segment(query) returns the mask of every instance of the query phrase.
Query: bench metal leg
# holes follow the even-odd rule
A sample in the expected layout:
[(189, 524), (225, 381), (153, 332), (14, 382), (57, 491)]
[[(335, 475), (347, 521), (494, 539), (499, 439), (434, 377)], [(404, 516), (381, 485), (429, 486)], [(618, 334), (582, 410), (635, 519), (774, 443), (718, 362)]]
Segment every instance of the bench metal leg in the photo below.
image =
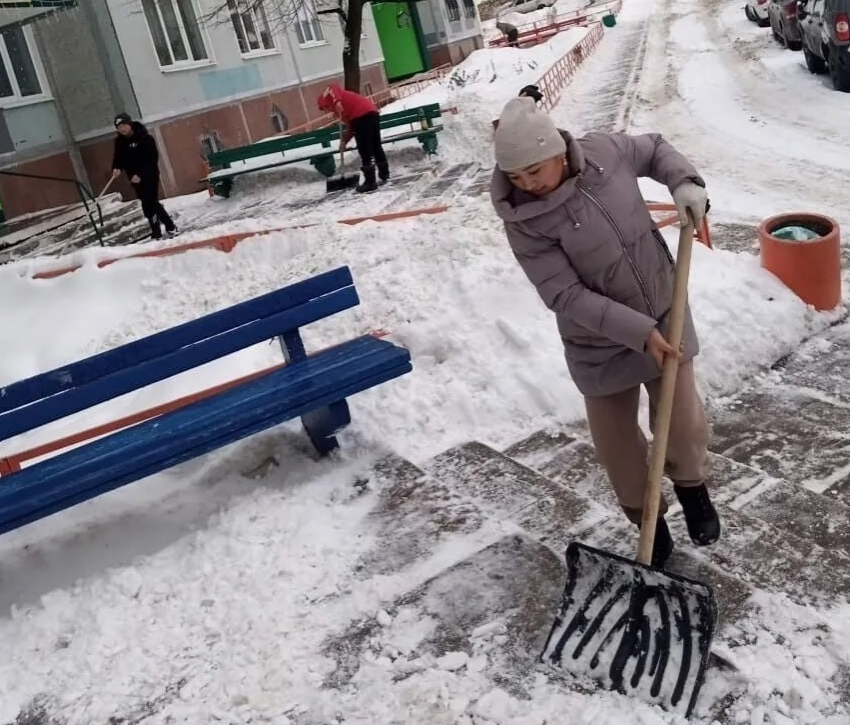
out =
[(417, 140), (421, 143), (423, 150), (426, 156), (436, 155), (437, 151), (438, 143), (436, 132), (427, 134), (420, 135)]
[(212, 187), (215, 195), (225, 198), (229, 198), (231, 193), (232, 185), (232, 179), (221, 179), (219, 180), (213, 181)]
[(328, 156), (323, 156), (311, 159), (311, 164), (320, 174), (328, 178), (332, 177), (336, 170), (336, 163), (335, 158), (332, 154)]
[(349, 407), (346, 400), (341, 400), (321, 409), (309, 413), (301, 417), (302, 424), (317, 452), (323, 456), (338, 448), (339, 444), (335, 434), (351, 422)]

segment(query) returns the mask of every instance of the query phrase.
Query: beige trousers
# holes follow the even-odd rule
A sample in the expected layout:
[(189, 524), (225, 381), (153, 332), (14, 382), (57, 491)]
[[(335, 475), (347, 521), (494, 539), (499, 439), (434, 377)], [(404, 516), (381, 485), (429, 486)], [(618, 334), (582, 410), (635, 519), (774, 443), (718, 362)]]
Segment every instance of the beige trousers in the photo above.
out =
[[(648, 444), (638, 421), (641, 388), (638, 386), (614, 395), (585, 398), (588, 423), (598, 462), (604, 467), (620, 504), (631, 522), (640, 523), (648, 470)], [(710, 473), (708, 450), (710, 433), (704, 407), (696, 389), (693, 362), (689, 361), (679, 367), (677, 378), (666, 459), (665, 472), (679, 486), (699, 485)], [(650, 429), (654, 431), (655, 414), (661, 386), (660, 378), (646, 384), (650, 405)], [(667, 511), (667, 503), (662, 495), (660, 514)]]

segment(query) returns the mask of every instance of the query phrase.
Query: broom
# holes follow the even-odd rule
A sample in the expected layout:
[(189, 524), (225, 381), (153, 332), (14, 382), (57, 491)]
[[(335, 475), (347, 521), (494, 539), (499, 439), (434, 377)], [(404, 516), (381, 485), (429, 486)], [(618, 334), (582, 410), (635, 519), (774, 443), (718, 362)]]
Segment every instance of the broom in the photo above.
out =
[[(326, 183), (326, 193), (346, 190), (355, 186), (358, 182), (359, 176), (347, 176), (343, 173), (344, 163), (344, 147), (340, 146), (340, 173), (335, 177), (329, 178)], [(339, 135), (341, 140), (343, 131), (342, 122), (339, 125)]]

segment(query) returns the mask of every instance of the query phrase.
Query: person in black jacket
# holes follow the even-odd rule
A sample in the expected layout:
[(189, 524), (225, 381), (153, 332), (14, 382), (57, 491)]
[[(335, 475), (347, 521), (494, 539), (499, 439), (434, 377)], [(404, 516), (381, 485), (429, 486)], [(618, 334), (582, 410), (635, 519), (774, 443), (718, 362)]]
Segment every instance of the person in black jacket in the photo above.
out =
[(142, 123), (135, 121), (126, 113), (120, 113), (115, 118), (116, 134), (112, 167), (112, 177), (117, 178), (122, 172), (127, 175), (141, 203), (144, 216), (149, 220), (153, 240), (162, 238), (162, 224), (167, 234), (173, 236), (177, 232), (175, 224), (159, 200), (159, 186), (160, 178), (158, 162), (159, 154), (155, 140)]

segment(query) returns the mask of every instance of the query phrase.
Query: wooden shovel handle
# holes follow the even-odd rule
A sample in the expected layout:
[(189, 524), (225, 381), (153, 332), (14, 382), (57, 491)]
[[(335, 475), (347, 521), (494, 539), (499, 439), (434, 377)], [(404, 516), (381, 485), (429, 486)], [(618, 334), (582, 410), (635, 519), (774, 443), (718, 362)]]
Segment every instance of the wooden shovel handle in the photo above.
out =
[[(653, 436), (637, 556), (637, 562), (648, 565), (651, 560), (661, 495), (661, 484), (664, 471), (679, 360), (675, 357), (667, 355), (664, 360), (659, 399), (656, 410)], [(687, 301), (688, 282), (695, 229), (693, 219), (689, 216), (688, 223), (681, 227), (674, 276), (674, 285), (667, 342), (675, 349), (679, 349), (682, 341)]]

